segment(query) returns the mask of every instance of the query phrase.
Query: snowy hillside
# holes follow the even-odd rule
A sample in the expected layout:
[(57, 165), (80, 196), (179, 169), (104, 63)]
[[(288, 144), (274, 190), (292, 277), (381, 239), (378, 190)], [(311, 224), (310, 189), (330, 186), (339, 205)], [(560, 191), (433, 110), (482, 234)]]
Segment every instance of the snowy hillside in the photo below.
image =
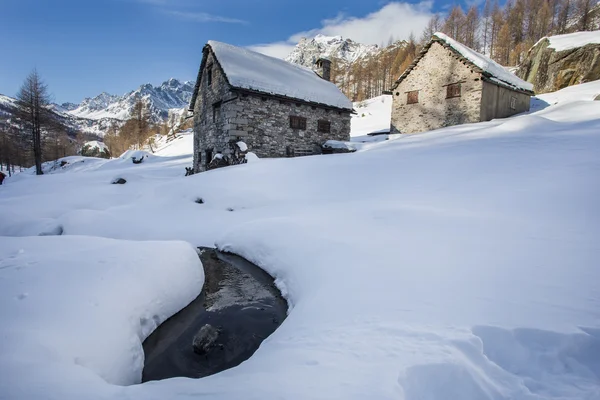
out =
[(364, 136), (385, 133), (389, 133), (390, 127), (392, 100), (392, 95), (383, 95), (360, 102), (353, 103), (356, 114), (353, 114), (351, 120), (351, 134), (352, 140), (365, 140)]
[(307, 67), (312, 68), (317, 59), (321, 57), (335, 58), (348, 63), (352, 63), (367, 56), (374, 54), (379, 51), (378, 45), (366, 45), (358, 43), (350, 39), (344, 39), (340, 36), (329, 37), (320, 34), (313, 38), (302, 38), (291, 53), (284, 60)]
[[(487, 122), (456, 126), (364, 146), (357, 153), (265, 160), (184, 177), (184, 167), (191, 166), (191, 155), (184, 154), (191, 138), (184, 135), (138, 165), (127, 159), (68, 159), (78, 166), (39, 178), (25, 171), (0, 185), (0, 209), (9, 210), (0, 220), (0, 355), (0, 397), (8, 399), (224, 399), (575, 400), (600, 398), (600, 242), (600, 101), (591, 100), (600, 93), (600, 80), (537, 98), (535, 112)], [(145, 359), (141, 342), (158, 326), (200, 292), (204, 278), (194, 247), (214, 246), (241, 255), (270, 273), (290, 306), (288, 317), (248, 360), (233, 369), (201, 379), (170, 379), (139, 384)], [(128, 180), (124, 185), (110, 184), (117, 176)]]
[(73, 104), (63, 104), (62, 107), (71, 115), (78, 117), (97, 120), (108, 118), (123, 120), (130, 118), (133, 107), (138, 98), (142, 99), (150, 111), (151, 118), (153, 122), (163, 121), (169, 117), (170, 111), (179, 115), (188, 107), (193, 93), (194, 82), (181, 82), (176, 79), (172, 78), (157, 87), (150, 84), (144, 84), (137, 89), (120, 96), (104, 93), (92, 98), (87, 98), (74, 108)]

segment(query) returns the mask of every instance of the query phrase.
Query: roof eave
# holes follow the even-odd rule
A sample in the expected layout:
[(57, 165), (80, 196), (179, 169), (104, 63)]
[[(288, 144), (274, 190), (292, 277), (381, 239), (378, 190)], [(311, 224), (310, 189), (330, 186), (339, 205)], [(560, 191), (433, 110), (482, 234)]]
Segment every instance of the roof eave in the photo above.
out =
[[(531, 96), (534, 96), (535, 94), (533, 91), (517, 87), (503, 81), (502, 81), (490, 74), (484, 74), (486, 73), (482, 74), (482, 80), (495, 85), (498, 86), (517, 92)], [(494, 78), (496, 79), (491, 79)]]

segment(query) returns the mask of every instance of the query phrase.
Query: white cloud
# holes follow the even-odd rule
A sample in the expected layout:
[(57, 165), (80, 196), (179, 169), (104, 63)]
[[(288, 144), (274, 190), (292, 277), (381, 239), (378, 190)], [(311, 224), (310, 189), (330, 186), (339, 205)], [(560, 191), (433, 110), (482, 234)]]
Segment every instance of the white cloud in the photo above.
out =
[(245, 24), (248, 22), (243, 20), (232, 18), (220, 16), (202, 12), (193, 12), (171, 11), (167, 11), (168, 14), (175, 16), (179, 18), (191, 20), (199, 22), (213, 22), (232, 23)]
[(256, 45), (248, 46), (248, 48), (254, 51), (274, 57), (281, 58), (285, 58), (293, 49), (295, 45), (291, 43), (287, 42), (273, 42), (275, 43), (260, 44)]
[(433, 1), (428, 0), (415, 4), (400, 2), (392, 2), (387, 4), (380, 9), (363, 17), (357, 17), (340, 14), (334, 18), (321, 21), (321, 27), (297, 33), (291, 36), (287, 40), (270, 43), (248, 46), (253, 50), (269, 55), (281, 58), (286, 57), (302, 37), (313, 37), (318, 34), (329, 36), (335, 36), (340, 35), (345, 38), (349, 38), (360, 43), (369, 44), (376, 44), (387, 43), (390, 37), (396, 39), (407, 39), (413, 32), (418, 38), (432, 16)]

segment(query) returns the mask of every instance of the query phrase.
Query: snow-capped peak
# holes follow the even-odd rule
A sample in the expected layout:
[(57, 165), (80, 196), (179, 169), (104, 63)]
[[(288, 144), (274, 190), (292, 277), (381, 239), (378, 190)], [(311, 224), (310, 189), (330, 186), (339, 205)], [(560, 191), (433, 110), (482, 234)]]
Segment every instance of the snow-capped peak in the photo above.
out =
[(379, 50), (377, 45), (367, 45), (356, 42), (350, 39), (345, 39), (341, 36), (327, 36), (319, 34), (312, 38), (302, 38), (291, 53), (286, 57), (286, 61), (307, 67), (312, 68), (315, 62), (321, 57), (335, 58), (340, 61), (348, 63), (352, 63), (362, 58), (373, 55)]
[(124, 120), (129, 118), (134, 104), (141, 98), (148, 108), (150, 113), (151, 121), (156, 122), (165, 120), (168, 116), (170, 109), (182, 109), (188, 106), (190, 100), (193, 92), (194, 84), (188, 81), (184, 82), (178, 80), (174, 78), (170, 78), (159, 86), (154, 86), (149, 83), (143, 84), (137, 89), (121, 96), (108, 94), (104, 92), (93, 98), (87, 98), (75, 108), (68, 107), (64, 107), (68, 113), (74, 116), (92, 119), (113, 118), (113, 119)]

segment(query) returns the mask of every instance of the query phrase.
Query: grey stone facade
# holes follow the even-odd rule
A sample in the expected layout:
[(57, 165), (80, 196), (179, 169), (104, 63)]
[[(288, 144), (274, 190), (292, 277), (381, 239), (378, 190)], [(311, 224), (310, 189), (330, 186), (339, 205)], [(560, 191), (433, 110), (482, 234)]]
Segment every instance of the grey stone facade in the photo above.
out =
[[(231, 87), (213, 52), (206, 48), (201, 69), (198, 95), (194, 105), (194, 171), (204, 171), (211, 160), (206, 158), (219, 152), (227, 156), (232, 150), (231, 145), (242, 139), (248, 146), (248, 150), (255, 153), (259, 157), (281, 157), (314, 154), (319, 154), (323, 143), (329, 139), (347, 141), (350, 137), (350, 110), (340, 110), (303, 101), (274, 96)], [(290, 124), (290, 116), (306, 117), (306, 129), (291, 129)], [(318, 132), (318, 120), (330, 122), (330, 133)], [(208, 71), (212, 71), (212, 81), (208, 85)]]
[[(407, 75), (403, 76), (392, 91), (393, 98), (391, 120), (391, 133), (410, 133), (421, 132), (459, 124), (479, 122), (508, 116), (529, 110), (529, 94), (507, 88), (490, 82), (479, 69), (437, 41), (433, 41), (417, 61)], [(460, 96), (448, 97), (448, 85), (460, 84)], [(418, 101), (409, 105), (409, 92), (418, 91)]]

